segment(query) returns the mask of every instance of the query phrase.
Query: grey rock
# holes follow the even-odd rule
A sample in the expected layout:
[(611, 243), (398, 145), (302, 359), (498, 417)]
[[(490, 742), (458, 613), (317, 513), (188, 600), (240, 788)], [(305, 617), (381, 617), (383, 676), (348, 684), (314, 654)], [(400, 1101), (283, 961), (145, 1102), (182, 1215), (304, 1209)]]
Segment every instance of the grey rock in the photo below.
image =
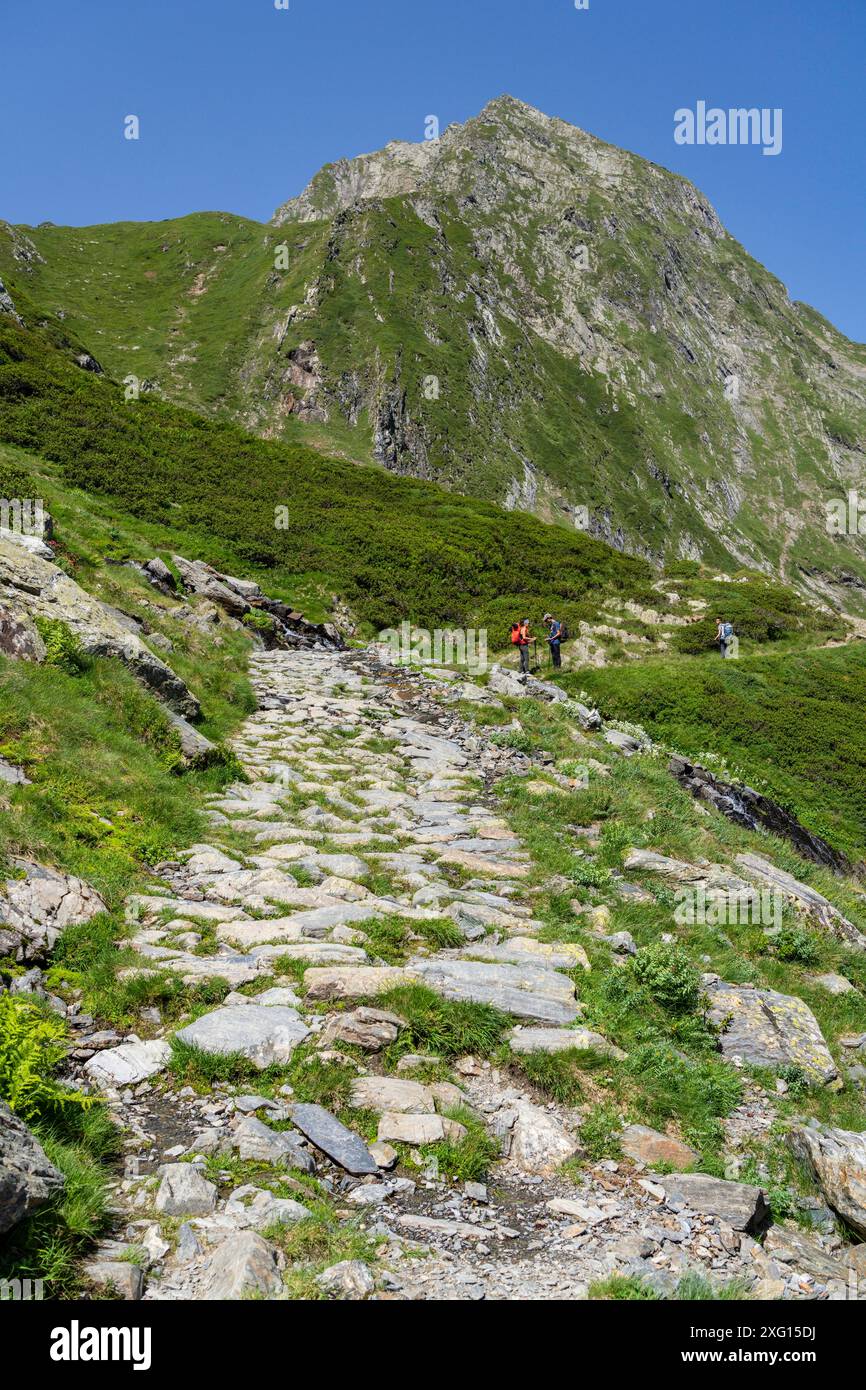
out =
[(533, 966), (517, 966), (505, 964), (490, 964), (434, 958), (416, 958), (409, 963), (406, 970), (445, 998), (489, 1004), (515, 1016), (548, 1023), (565, 1024), (572, 1023), (579, 1013), (574, 1001), (575, 986), (565, 975)]
[(813, 1014), (803, 1000), (770, 990), (723, 982), (714, 977), (704, 977), (710, 1003), (709, 1016), (712, 1022), (722, 1028), (720, 1039), (721, 1050), (726, 1057), (736, 1057), (748, 1064), (777, 1070), (790, 1065), (798, 1065), (812, 1083), (826, 1083), (838, 1076), (836, 1065)]
[(228, 1237), (220, 1243), (214, 1254), (210, 1256), (205, 1277), (201, 1287), (200, 1296), (207, 1301), (241, 1300), (245, 1295), (256, 1293), (266, 1296), (278, 1293), (282, 1286), (273, 1247), (254, 1231), (244, 1230)]
[(177, 1033), (178, 1039), (207, 1053), (224, 1054), (240, 1053), (262, 1071), (275, 1062), (287, 1062), (293, 1051), (309, 1034), (309, 1029), (294, 1009), (253, 1004), (242, 1007), (221, 1008), (203, 1016)]
[(378, 1170), (376, 1162), (363, 1140), (342, 1124), (324, 1108), (316, 1104), (298, 1103), (292, 1107), (292, 1121), (312, 1144), (334, 1162), (353, 1175), (375, 1174)]
[(165, 1069), (171, 1057), (171, 1048), (169, 1044), (160, 1040), (144, 1042), (129, 1042), (112, 1049), (102, 1050), (87, 1062), (84, 1069), (90, 1079), (98, 1085), (115, 1088), (136, 1084)]
[(21, 1119), (13, 1113), (5, 1102), (0, 1101), (0, 1234), (4, 1234), (32, 1211), (65, 1188), (65, 1178), (50, 1162), (38, 1141)]
[(28, 553), (6, 539), (0, 539), (0, 587), (4, 592), (4, 602), (17, 621), (30, 620), (37, 616), (63, 620), (76, 636), (83, 651), (90, 655), (119, 659), (173, 709), (187, 718), (196, 719), (200, 714), (199, 703), (176, 673), (149, 650), (140, 637), (130, 632), (97, 601), (56, 565), (37, 555)]
[(234, 1190), (227, 1200), (225, 1212), (238, 1226), (261, 1230), (273, 1225), (294, 1225), (311, 1216), (310, 1210), (297, 1201), (277, 1197), (269, 1191), (248, 1184)]
[(715, 1217), (725, 1222), (735, 1230), (753, 1232), (759, 1230), (769, 1216), (769, 1208), (762, 1189), (746, 1184), (719, 1179), (705, 1174), (693, 1173), (658, 1176), (657, 1182), (665, 1191), (668, 1200), (678, 1199), (697, 1212)]
[(114, 1293), (118, 1298), (128, 1301), (136, 1301), (141, 1298), (144, 1290), (144, 1277), (141, 1268), (127, 1261), (97, 1260), (86, 1263), (83, 1267), (83, 1273), (90, 1283)]
[(316, 1283), (331, 1296), (346, 1299), (361, 1299), (373, 1292), (375, 1285), (373, 1276), (367, 1265), (361, 1261), (355, 1260), (341, 1262), (328, 1268), (316, 1277)]
[(248, 1116), (238, 1123), (231, 1137), (231, 1144), (242, 1159), (256, 1159), (274, 1164), (281, 1163), (311, 1173), (315, 1166), (312, 1156), (302, 1145), (297, 1135), (289, 1131), (275, 1131), (254, 1116)]
[(17, 960), (26, 962), (43, 960), (67, 926), (85, 923), (99, 913), (107, 910), (102, 898), (82, 880), (25, 860), (14, 860), (14, 865), (24, 876), (6, 880), (0, 897), (0, 933), (9, 939), (4, 948), (4, 954), (13, 954)]
[(154, 1201), (156, 1209), (166, 1215), (179, 1217), (207, 1215), (215, 1209), (217, 1190), (215, 1185), (205, 1180), (191, 1164), (168, 1164), (161, 1168), (161, 1182)]
[(860, 1235), (866, 1237), (866, 1134), (846, 1131), (821, 1125), (813, 1127), (802, 1125), (792, 1130), (787, 1139), (793, 1152), (812, 1172), (827, 1202)]

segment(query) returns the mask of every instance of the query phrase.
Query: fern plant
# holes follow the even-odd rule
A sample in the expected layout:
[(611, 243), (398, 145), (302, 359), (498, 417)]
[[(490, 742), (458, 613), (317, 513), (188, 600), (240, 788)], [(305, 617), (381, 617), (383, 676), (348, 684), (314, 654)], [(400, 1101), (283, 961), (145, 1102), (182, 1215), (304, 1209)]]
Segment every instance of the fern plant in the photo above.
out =
[(62, 670), (71, 675), (77, 674), (85, 667), (85, 657), (79, 639), (66, 623), (61, 620), (36, 617), (35, 623), (46, 649), (46, 664)]
[(91, 1104), (91, 1098), (60, 1086), (54, 1078), (54, 1072), (65, 1055), (66, 1028), (63, 1021), (46, 1013), (37, 1005), (25, 997), (8, 994), (0, 994), (0, 1097), (24, 1120), (36, 1119), (58, 1106)]

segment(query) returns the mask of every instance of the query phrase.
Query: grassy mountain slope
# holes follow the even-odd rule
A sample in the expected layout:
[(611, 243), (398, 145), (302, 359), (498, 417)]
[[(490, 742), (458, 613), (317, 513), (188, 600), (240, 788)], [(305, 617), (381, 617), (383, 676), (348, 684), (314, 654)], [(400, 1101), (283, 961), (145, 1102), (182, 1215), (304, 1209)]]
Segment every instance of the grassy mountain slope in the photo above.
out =
[(89, 228), (0, 229), (0, 274), (25, 320), (56, 313), (113, 376), (152, 382), (159, 394), (206, 412), (223, 412), (264, 436), (306, 442), (357, 461), (371, 461), (573, 526), (576, 506), (589, 508), (591, 529), (617, 546), (653, 557), (699, 556), (709, 564), (771, 568), (855, 607), (866, 571), (861, 539), (827, 536), (823, 504), (856, 483), (866, 439), (866, 348), (848, 342), (814, 311), (790, 301), (782, 285), (727, 234), (710, 205), (689, 182), (507, 97), (430, 145), (399, 145), (326, 168), (266, 226), (213, 212), (165, 223)]

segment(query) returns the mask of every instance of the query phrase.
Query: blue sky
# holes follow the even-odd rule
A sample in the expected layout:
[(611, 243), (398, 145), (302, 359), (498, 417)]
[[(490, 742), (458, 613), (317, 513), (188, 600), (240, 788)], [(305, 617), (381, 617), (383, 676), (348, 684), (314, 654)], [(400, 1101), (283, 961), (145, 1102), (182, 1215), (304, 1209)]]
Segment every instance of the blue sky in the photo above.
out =
[[(265, 220), (326, 161), (378, 148), (392, 138), (421, 139), (426, 116), (436, 114), (443, 126), (476, 114), (489, 99), (505, 91), (691, 178), (710, 197), (728, 228), (800, 298), (809, 301), (858, 341), (866, 340), (866, 282), (862, 253), (866, 205), (863, 68), (866, 51), (866, 0), (589, 0), (589, 10), (577, 11), (573, 0), (290, 0), (286, 11), (265, 0), (43, 0), (9, 7), (2, 24), (3, 79), (0, 94), (0, 216), (14, 222), (88, 223), (164, 218), (198, 210), (223, 209)], [(713, 106), (783, 108), (782, 154), (768, 158), (756, 147), (675, 145), (674, 111), (701, 101)], [(140, 116), (141, 139), (123, 139), (124, 116)]]

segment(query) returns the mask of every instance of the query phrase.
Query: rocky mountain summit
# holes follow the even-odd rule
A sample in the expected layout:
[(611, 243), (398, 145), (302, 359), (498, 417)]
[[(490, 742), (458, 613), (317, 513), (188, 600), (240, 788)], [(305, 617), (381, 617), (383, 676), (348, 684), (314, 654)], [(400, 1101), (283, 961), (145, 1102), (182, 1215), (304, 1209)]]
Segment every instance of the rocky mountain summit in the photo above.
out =
[[(828, 534), (826, 504), (844, 499), (866, 444), (866, 348), (850, 342), (749, 256), (691, 182), (506, 95), (433, 141), (390, 143), (382, 151), (326, 166), (300, 195), (282, 205), (266, 228), (223, 212), (131, 228), (0, 228), (0, 270), (10, 303), (26, 323), (63, 313), (56, 332), (76, 336), (119, 381), (133, 373), (142, 390), (235, 419), (267, 438), (304, 439), (317, 447), (588, 530), (616, 547), (658, 561), (694, 557), (730, 570), (744, 563), (787, 578), (834, 602), (856, 603), (866, 574), (861, 536)], [(105, 313), (122, 287), (123, 312)]]

